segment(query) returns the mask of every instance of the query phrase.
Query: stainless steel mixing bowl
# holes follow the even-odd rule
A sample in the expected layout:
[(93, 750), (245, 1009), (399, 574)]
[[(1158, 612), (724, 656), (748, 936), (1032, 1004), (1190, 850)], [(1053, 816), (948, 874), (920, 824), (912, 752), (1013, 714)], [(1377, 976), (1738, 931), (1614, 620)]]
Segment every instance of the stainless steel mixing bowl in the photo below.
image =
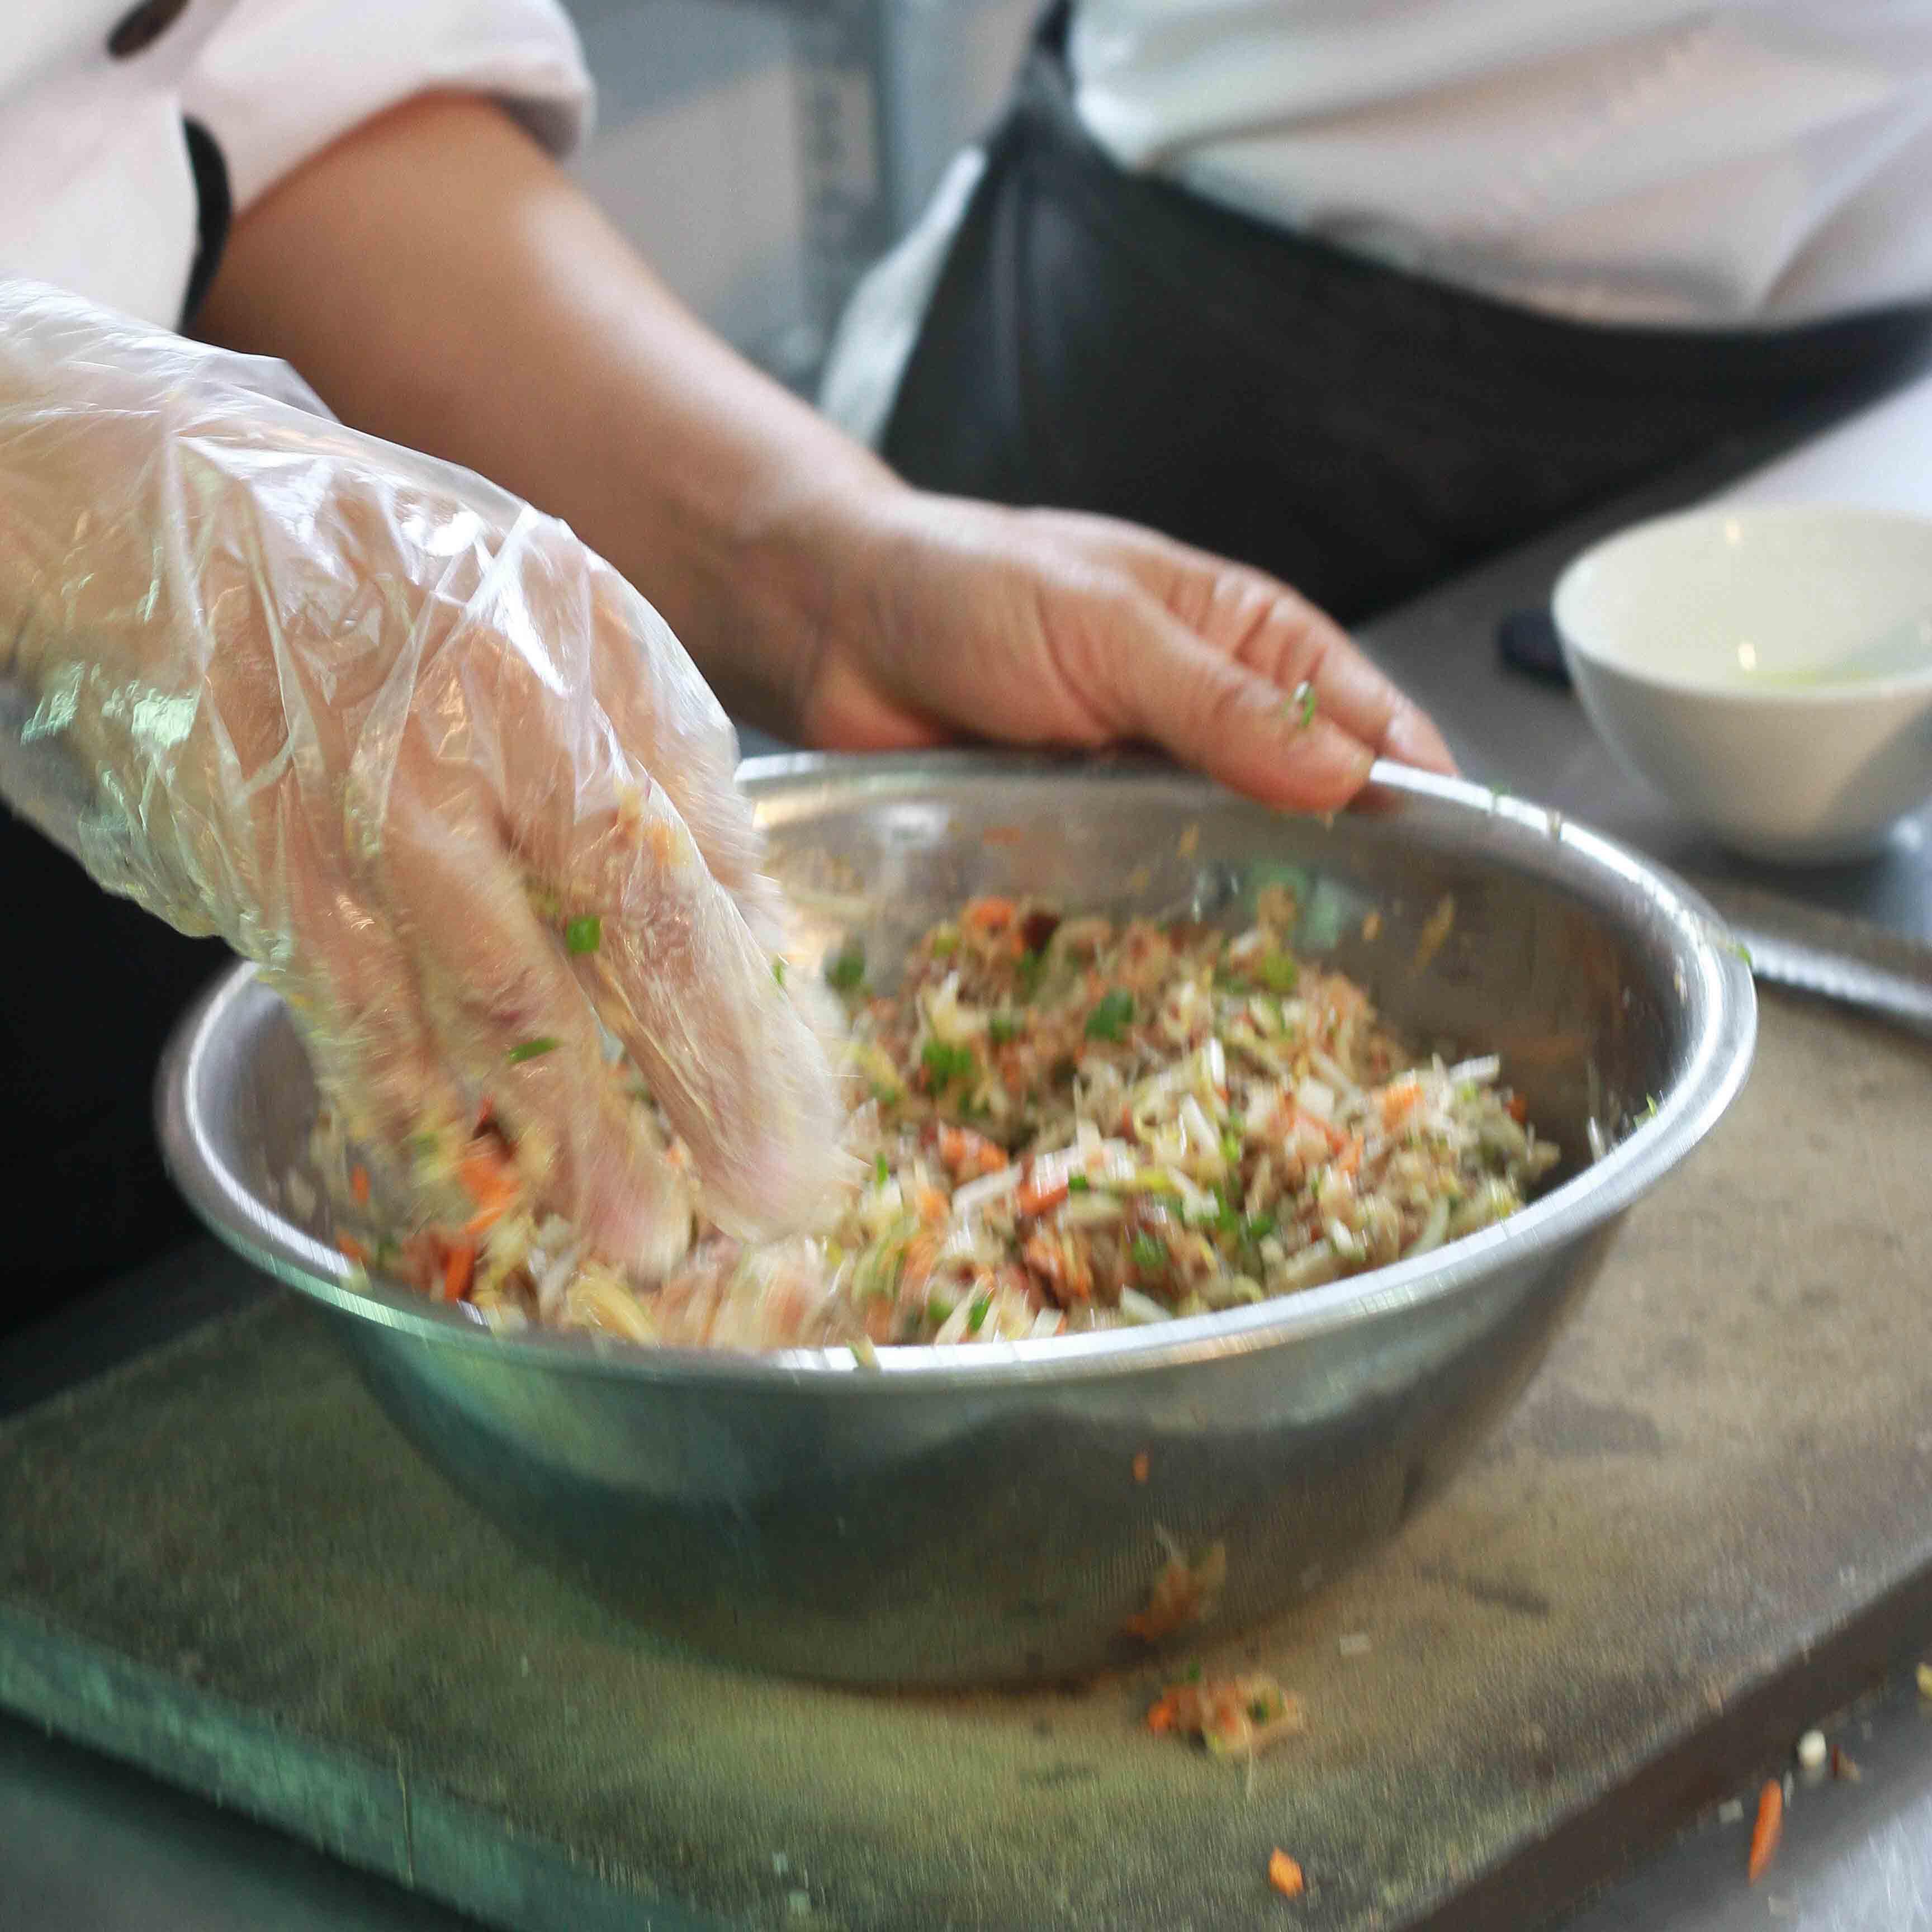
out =
[(1540, 810), (1467, 786), (1385, 770), (1370, 810), (1322, 825), (1274, 814), (1168, 769), (945, 754), (758, 760), (742, 771), (797, 908), (794, 951), (800, 970), (857, 932), (878, 974), (920, 930), (976, 891), (1046, 893), (1074, 906), (1240, 918), (1258, 884), (1286, 878), (1300, 896), (1300, 946), (1341, 963), (1416, 1037), (1502, 1053), (1508, 1077), (1568, 1156), (1550, 1190), (1510, 1222), (1421, 1258), (1292, 1298), (1156, 1327), (1011, 1346), (885, 1350), (871, 1368), (842, 1351), (750, 1356), (641, 1348), (562, 1333), (493, 1336), (474, 1318), (397, 1288), (351, 1286), (320, 1210), (305, 1223), (287, 1207), (315, 1103), (306, 1059), (283, 1007), (242, 968), (185, 1020), (162, 1072), (163, 1144), (179, 1184), (216, 1232), (260, 1266), (329, 1310), (372, 1390), (428, 1460), (492, 1518), (661, 1631), (722, 1658), (854, 1682), (946, 1683), (1063, 1676), (1146, 1654), (1125, 1629), (1174, 1554), (1226, 1573), (1192, 1642), (1281, 1610), (1392, 1529), (1442, 1484), (1527, 1378), (1602, 1261), (1623, 1214), (1711, 1127), (1745, 1078), (1756, 1026), (1750, 978), (1706, 907), (1646, 861)]

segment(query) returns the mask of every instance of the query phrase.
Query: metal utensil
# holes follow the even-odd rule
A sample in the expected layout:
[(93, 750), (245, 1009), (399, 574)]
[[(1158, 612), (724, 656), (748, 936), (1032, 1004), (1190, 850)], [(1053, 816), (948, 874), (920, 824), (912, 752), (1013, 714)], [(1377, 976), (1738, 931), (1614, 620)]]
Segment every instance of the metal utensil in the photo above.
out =
[(1748, 954), (1754, 976), (1852, 1007), (1923, 1036), (1932, 1037), (1932, 950), (1863, 922), (1816, 910), (1756, 889), (1726, 884), (1702, 887)]
[(1746, 1076), (1756, 1024), (1750, 981), (1701, 901), (1639, 857), (1540, 810), (1456, 782), (1383, 770), (1373, 811), (1322, 825), (1274, 814), (1171, 770), (955, 754), (868, 759), (776, 758), (742, 770), (797, 911), (791, 950), (802, 969), (858, 929), (878, 977), (920, 929), (973, 892), (1041, 892), (1098, 909), (1196, 904), (1240, 919), (1263, 884), (1291, 885), (1301, 906), (1299, 942), (1366, 980), (1385, 1010), (1421, 1037), (1497, 1050), (1536, 1120), (1568, 1150), (1558, 1184), (1512, 1220), (1426, 1256), (1288, 1299), (1145, 1328), (972, 1349), (889, 1348), (870, 1369), (842, 1350), (752, 1356), (638, 1348), (560, 1332), (502, 1336), (399, 1287), (352, 1284), (321, 1210), (295, 1212), (314, 1091), (286, 1012), (244, 968), (185, 1020), (164, 1066), (158, 1099), (164, 1148), (188, 1198), (224, 1239), (331, 1312), (373, 1390), (430, 1460), (502, 1526), (664, 1632), (713, 1654), (788, 1672), (866, 1682), (956, 1682), (1058, 1677), (1147, 1654), (1129, 1628), (1172, 1564), (1201, 1580), (1184, 1642), (1262, 1617), (1309, 1592), (1434, 1492), (1531, 1373), (1559, 1321), (1593, 1277), (1622, 1214), (1711, 1127)]

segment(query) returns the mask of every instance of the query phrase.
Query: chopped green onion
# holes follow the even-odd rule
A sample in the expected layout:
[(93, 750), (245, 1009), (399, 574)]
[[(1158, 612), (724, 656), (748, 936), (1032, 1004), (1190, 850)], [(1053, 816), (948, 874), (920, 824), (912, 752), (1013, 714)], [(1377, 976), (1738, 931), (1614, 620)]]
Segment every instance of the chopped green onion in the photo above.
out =
[(601, 917), (592, 914), (571, 919), (565, 926), (565, 940), (567, 952), (574, 956), (596, 953), (601, 944)]
[(829, 984), (840, 993), (850, 993), (862, 987), (866, 976), (866, 963), (863, 947), (854, 940), (827, 962), (824, 974)]
[(876, 1158), (874, 1169), (877, 1186), (882, 1190), (888, 1185), (890, 1179), (890, 1168), (886, 1156), (881, 1152)]
[(970, 1310), (967, 1326), (968, 1334), (977, 1335), (982, 1327), (991, 1307), (991, 1297), (982, 1296), (974, 1301)]
[(776, 982), (782, 988), (785, 985), (787, 963), (782, 957), (775, 957), (772, 961), (772, 971)]
[(988, 1035), (994, 1043), (1002, 1045), (1011, 1042), (1016, 1037), (1018, 1030), (1017, 1020), (1010, 1014), (997, 1012), (989, 1016), (988, 1024)]
[(1016, 975), (1022, 998), (1029, 1001), (1037, 990), (1045, 972), (1046, 961), (1043, 952), (1036, 950), (1025, 952), (1017, 964)]
[(1068, 1177), (1066, 1184), (1070, 1193), (1084, 1193), (1090, 1192), (1092, 1185), (1090, 1178), (1085, 1174), (1076, 1173)]
[(518, 1064), (548, 1054), (556, 1048), (560, 1043), (555, 1037), (540, 1036), (520, 1043), (508, 1050), (506, 1058), (510, 1064)]
[(1243, 1224), (1242, 1232), (1247, 1240), (1257, 1244), (1274, 1232), (1277, 1224), (1275, 1216), (1266, 1213), (1248, 1216)]
[(1258, 1723), (1266, 1721), (1270, 1714), (1271, 1706), (1266, 1699), (1258, 1698), (1250, 1701), (1247, 1712), (1252, 1720)]
[(921, 1052), (921, 1062), (931, 1076), (933, 1091), (938, 1094), (956, 1081), (964, 1082), (976, 1072), (976, 1058), (970, 1048), (956, 1046), (933, 1037), (927, 1040)]
[(1730, 949), (1736, 957), (1749, 968), (1753, 966), (1753, 958), (1749, 948), (1742, 941), (1733, 940), (1730, 943)]
[(1190, 1660), (1184, 1673), (1185, 1680), (1190, 1682), (1198, 1682), (1202, 1680), (1203, 1666), (1198, 1658)]
[(954, 1305), (937, 1295), (928, 1297), (926, 1310), (927, 1319), (936, 1325), (943, 1323), (952, 1314)]
[(896, 1106), (903, 1097), (902, 1090), (895, 1085), (875, 1080), (871, 1083), (872, 1097), (881, 1106)]
[(960, 935), (958, 927), (948, 924), (935, 927), (932, 935), (931, 950), (935, 959), (949, 957), (957, 950), (960, 942)]
[(1088, 1038), (1118, 1042), (1134, 1017), (1134, 1000), (1131, 992), (1117, 987), (1107, 992), (1090, 1012), (1085, 1023), (1084, 1032)]
[(1260, 979), (1269, 990), (1279, 994), (1293, 992), (1298, 981), (1299, 964), (1290, 954), (1273, 950), (1263, 957), (1258, 969)]
[(1300, 728), (1305, 730), (1312, 724), (1318, 704), (1312, 683), (1304, 680), (1297, 685), (1283, 707), (1284, 716), (1298, 719)]
[(1238, 1165), (1242, 1156), (1243, 1143), (1240, 1137), (1232, 1131), (1223, 1132), (1221, 1137), (1220, 1148), (1224, 1160), (1230, 1166)]
[(439, 1150), (440, 1143), (439, 1136), (433, 1132), (425, 1131), (412, 1136), (407, 1144), (412, 1155), (420, 1159), (432, 1158)]
[(1166, 1250), (1161, 1244), (1144, 1234), (1135, 1235), (1130, 1245), (1130, 1257), (1137, 1270), (1144, 1276), (1158, 1274), (1164, 1270), (1168, 1259)]

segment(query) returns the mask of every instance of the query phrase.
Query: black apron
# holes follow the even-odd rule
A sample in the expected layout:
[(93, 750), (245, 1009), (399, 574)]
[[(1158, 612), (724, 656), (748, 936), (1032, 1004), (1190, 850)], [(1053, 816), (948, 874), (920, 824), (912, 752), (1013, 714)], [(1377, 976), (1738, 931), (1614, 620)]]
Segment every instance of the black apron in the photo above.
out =
[(6, 1259), (0, 1270), (0, 1330), (35, 1318), (77, 1292), (194, 1238), (196, 1226), (163, 1173), (152, 1124), (152, 1091), (157, 1060), (169, 1030), (188, 1001), (230, 956), (218, 941), (187, 940), (130, 902), (103, 893), (75, 862), (25, 822), (0, 809), (0, 860), (14, 915), (0, 997), (0, 1088), (8, 1120)]
[(941, 276), (887, 427), (884, 454), (914, 483), (956, 494), (1117, 514), (1270, 570), (1349, 622), (1384, 608), (1593, 506), (1730, 445), (1768, 451), (1904, 380), (1932, 352), (1932, 308), (1896, 310), (1768, 334), (1601, 328), (1560, 321), (1416, 278), (1230, 212), (1168, 184), (1122, 172), (1096, 146), (1074, 114), (1064, 56), (1065, 6), (1042, 22)]

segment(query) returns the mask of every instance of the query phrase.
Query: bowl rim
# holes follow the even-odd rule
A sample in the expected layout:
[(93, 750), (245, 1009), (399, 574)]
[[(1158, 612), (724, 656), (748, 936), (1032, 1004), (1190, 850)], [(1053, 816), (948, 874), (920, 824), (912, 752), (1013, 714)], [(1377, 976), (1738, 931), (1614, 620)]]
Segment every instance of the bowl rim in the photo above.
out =
[[(1458, 1294), (1488, 1277), (1499, 1263), (1566, 1246), (1619, 1216), (1705, 1137), (1744, 1083), (1755, 1048), (1756, 1002), (1750, 969), (1714, 910), (1666, 868), (1552, 811), (1483, 786), (1378, 762), (1370, 782), (1388, 807), (1406, 798), (1432, 800), (1551, 840), (1636, 892), (1678, 938), (1682, 971), (1702, 984), (1703, 1021), (1683, 1076), (1651, 1115), (1586, 1169), (1504, 1221), (1433, 1252), (1289, 1297), (1145, 1327), (959, 1348), (894, 1344), (864, 1361), (847, 1346), (758, 1352), (644, 1346), (579, 1331), (531, 1328), (500, 1334), (466, 1306), (452, 1308), (361, 1271), (255, 1197), (218, 1154), (201, 1111), (201, 1071), (232, 1012), (254, 992), (257, 968), (244, 961), (225, 972), (184, 1015), (165, 1051), (155, 1084), (155, 1118), (164, 1159), (176, 1184), (216, 1237), (272, 1277), (340, 1312), (434, 1345), (483, 1351), (494, 1360), (655, 1384), (700, 1383), (714, 1390), (848, 1391), (853, 1400), (956, 1388), (982, 1391), (1130, 1376), (1296, 1342)], [(1094, 784), (1160, 772), (1210, 804), (1230, 795), (1210, 781), (1148, 760), (946, 750), (890, 754), (788, 754), (745, 761), (739, 782), (753, 800), (832, 776), (854, 777), (895, 790), (961, 770), (1010, 776), (1051, 776)]]
[(1932, 694), (1932, 651), (1922, 667), (1882, 677), (1801, 686), (1733, 684), (1634, 664), (1581, 636), (1564, 614), (1574, 605), (1583, 572), (1612, 554), (1644, 545), (1664, 531), (1693, 525), (1738, 522), (1772, 526), (1797, 524), (1853, 524), (1904, 528), (1932, 541), (1932, 514), (1864, 506), (1850, 502), (1729, 504), (1718, 501), (1647, 518), (1612, 531), (1573, 556), (1560, 572), (1552, 590), (1549, 608), (1564, 656), (1574, 674), (1576, 661), (1650, 689), (1733, 702), (1742, 708), (1790, 711), (1810, 708), (1838, 709), (1891, 703)]

